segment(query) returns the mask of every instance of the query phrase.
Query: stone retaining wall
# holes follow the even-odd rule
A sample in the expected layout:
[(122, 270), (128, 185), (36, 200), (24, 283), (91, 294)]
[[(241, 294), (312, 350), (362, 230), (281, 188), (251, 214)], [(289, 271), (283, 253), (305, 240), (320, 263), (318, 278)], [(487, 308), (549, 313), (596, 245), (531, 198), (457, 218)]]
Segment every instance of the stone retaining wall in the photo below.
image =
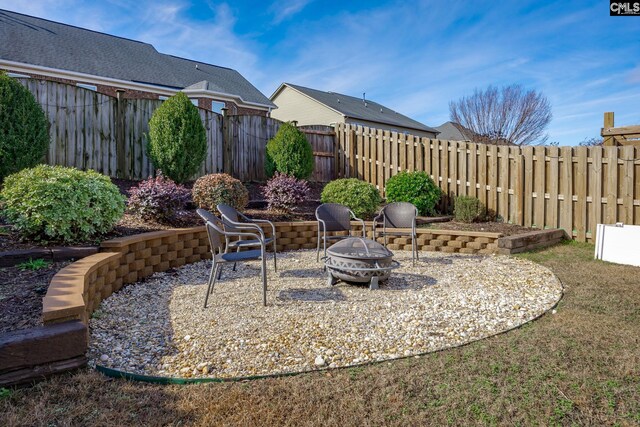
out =
[(86, 324), (93, 311), (98, 307), (101, 301), (120, 289), (124, 284), (133, 283), (152, 274), (202, 260), (210, 257), (207, 235), (204, 227), (152, 232), (105, 241), (101, 246), (102, 252), (82, 259), (62, 269), (53, 277), (43, 302), (43, 322), (47, 324), (71, 320), (80, 320)]
[[(89, 256), (66, 267), (55, 275), (43, 300), (43, 320), (45, 324), (76, 320), (86, 323), (101, 301), (120, 289), (124, 284), (133, 283), (154, 273), (210, 258), (207, 235), (204, 227), (160, 231), (119, 238), (103, 242), (101, 246), (101, 253)], [(419, 251), (434, 251), (489, 254), (497, 251), (500, 234), (446, 230), (417, 229), (417, 243)], [(277, 250), (282, 251), (317, 248), (317, 224), (314, 220), (305, 222), (276, 223)], [(392, 250), (411, 250), (411, 239), (406, 237), (389, 236), (388, 247)], [(353, 222), (354, 234), (361, 234), (361, 224)], [(368, 237), (372, 237), (371, 223), (366, 223)], [(268, 237), (272, 232), (270, 228), (265, 228), (265, 233)]]

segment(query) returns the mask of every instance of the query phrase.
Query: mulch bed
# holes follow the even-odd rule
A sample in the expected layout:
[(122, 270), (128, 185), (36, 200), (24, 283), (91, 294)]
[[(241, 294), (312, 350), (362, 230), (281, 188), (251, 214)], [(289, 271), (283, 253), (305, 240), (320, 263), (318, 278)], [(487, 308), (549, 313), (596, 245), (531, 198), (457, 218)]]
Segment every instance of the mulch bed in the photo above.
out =
[(466, 231), (500, 233), (505, 236), (509, 236), (526, 233), (540, 230), (538, 229), (511, 224), (498, 222), (488, 222), (466, 223), (455, 221), (449, 221), (430, 224), (426, 224), (420, 227), (428, 228)]
[(55, 262), (37, 270), (21, 269), (16, 266), (12, 267), (0, 268), (0, 333), (15, 330), (24, 329), (41, 325), (42, 299), (46, 292), (52, 277), (61, 269), (71, 262)]

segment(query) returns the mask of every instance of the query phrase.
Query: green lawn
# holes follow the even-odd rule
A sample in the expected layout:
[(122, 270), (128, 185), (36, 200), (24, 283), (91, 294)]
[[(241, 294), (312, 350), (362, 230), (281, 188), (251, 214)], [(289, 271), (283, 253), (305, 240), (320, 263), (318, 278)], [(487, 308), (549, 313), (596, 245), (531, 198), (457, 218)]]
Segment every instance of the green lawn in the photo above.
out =
[(513, 331), (462, 347), (420, 357), (357, 368), (248, 382), (181, 386), (162, 386), (109, 379), (89, 370), (54, 378), (31, 387), (0, 393), (0, 419), (4, 425), (365, 425), (640, 425), (640, 268), (615, 265), (593, 260), (593, 245), (567, 243), (553, 248), (521, 256), (544, 265), (554, 271), (567, 288), (555, 314), (549, 313), (538, 320)]

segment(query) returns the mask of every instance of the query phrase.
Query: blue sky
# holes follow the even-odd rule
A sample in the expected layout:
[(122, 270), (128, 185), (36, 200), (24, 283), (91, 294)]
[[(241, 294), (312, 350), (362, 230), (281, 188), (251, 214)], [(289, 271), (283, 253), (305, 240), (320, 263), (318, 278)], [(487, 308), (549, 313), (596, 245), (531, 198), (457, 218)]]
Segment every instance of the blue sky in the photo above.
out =
[(599, 134), (605, 111), (615, 111), (617, 125), (640, 124), (640, 16), (609, 17), (609, 1), (587, 1), (538, 2), (530, 1), (328, 1), (288, 0), (255, 2), (238, 0), (231, 2), (174, 0), (110, 0), (93, 2), (73, 0), (0, 0), (0, 8), (7, 9), (151, 43), (161, 52), (185, 57), (236, 69), (269, 97), (281, 82), (286, 82), (358, 96), (365, 92), (367, 97), (431, 126), (437, 126), (449, 119), (449, 102), (491, 85), (521, 84), (525, 87), (542, 91), (552, 103), (553, 119), (548, 129), (550, 140), (569, 146)]

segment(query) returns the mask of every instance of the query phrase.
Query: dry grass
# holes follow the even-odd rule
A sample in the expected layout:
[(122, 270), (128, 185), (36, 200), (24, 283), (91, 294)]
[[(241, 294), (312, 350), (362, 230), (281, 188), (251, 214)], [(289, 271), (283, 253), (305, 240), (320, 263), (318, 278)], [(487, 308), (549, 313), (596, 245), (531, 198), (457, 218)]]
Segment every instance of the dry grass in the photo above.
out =
[(593, 246), (570, 243), (522, 256), (550, 267), (565, 284), (566, 294), (557, 311), (519, 329), (459, 348), (421, 357), (359, 368), (240, 383), (207, 384), (186, 386), (162, 386), (108, 379), (88, 370), (51, 379), (32, 387), (12, 391), (10, 397), (0, 398), (0, 419), (4, 425), (359, 425), (636, 425), (640, 422), (640, 269), (610, 264), (592, 260)]

